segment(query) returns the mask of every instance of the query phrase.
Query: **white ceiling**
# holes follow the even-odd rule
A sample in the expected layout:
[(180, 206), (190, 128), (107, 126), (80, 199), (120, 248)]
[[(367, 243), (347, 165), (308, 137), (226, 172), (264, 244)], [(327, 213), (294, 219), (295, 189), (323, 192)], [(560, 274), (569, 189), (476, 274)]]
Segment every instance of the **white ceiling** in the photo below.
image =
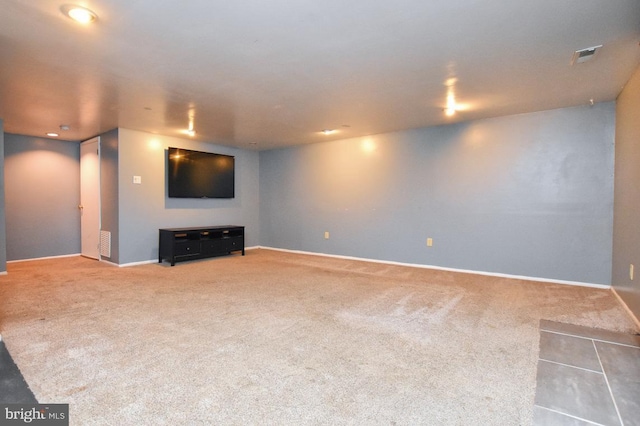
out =
[[(81, 140), (119, 126), (182, 138), (192, 115), (199, 140), (254, 149), (266, 149), (511, 114), (614, 100), (640, 62), (640, 0), (441, 0), (236, 0), (95, 0), (77, 1), (97, 13), (99, 20), (90, 26), (79, 25), (60, 13), (61, 0), (2, 0), (0, 7), (0, 118), (4, 119), (5, 132), (39, 136), (57, 130), (63, 140)], [(444, 115), (449, 80), (453, 77), (456, 100), (467, 109), (450, 118)], [(592, 61), (571, 66), (573, 51), (597, 45), (604, 45)], [(323, 129), (339, 129), (332, 136), (318, 133)], [(60, 124), (70, 125), (70, 131), (59, 131)]]

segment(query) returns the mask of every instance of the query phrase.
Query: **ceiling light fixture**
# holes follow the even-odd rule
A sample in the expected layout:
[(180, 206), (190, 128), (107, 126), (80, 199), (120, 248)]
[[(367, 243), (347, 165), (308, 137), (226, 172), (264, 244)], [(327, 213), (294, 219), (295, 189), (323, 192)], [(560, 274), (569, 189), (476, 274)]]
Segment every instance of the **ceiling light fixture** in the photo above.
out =
[(446, 106), (444, 110), (446, 116), (450, 117), (456, 114), (457, 110), (458, 110), (458, 106), (455, 99), (455, 94), (454, 87), (457, 81), (457, 78), (450, 78), (444, 83), (447, 88), (447, 99)]
[(188, 112), (188, 118), (189, 120), (188, 125), (188, 129), (186, 130), (186, 134), (192, 137), (196, 136), (195, 125), (195, 108), (192, 104)]
[(97, 15), (91, 10), (81, 6), (68, 4), (66, 5), (62, 5), (60, 9), (64, 15), (77, 22), (83, 24), (88, 24), (97, 20)]
[(325, 129), (321, 131), (323, 134), (328, 135), (332, 134), (336, 132), (336, 130), (332, 129)]
[(458, 109), (455, 99), (455, 97), (452, 90), (451, 90), (447, 96), (447, 105), (444, 111), (446, 116), (450, 117), (456, 114), (456, 113)]
[(57, 133), (53, 132), (50, 132), (46, 133), (47, 136), (52, 137), (57, 137), (60, 135)]
[(445, 109), (445, 115), (449, 116), (450, 117), (454, 115), (455, 115), (457, 108), (456, 110), (456, 105), (454, 96), (451, 93), (447, 98), (447, 106)]

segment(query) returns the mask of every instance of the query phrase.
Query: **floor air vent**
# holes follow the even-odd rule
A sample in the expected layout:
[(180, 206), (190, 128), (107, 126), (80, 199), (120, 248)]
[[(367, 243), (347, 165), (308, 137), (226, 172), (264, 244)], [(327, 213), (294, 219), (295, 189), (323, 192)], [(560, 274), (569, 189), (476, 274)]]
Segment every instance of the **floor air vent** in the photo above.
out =
[(111, 256), (111, 233), (108, 231), (101, 230), (100, 233), (100, 254), (101, 256), (110, 258)]

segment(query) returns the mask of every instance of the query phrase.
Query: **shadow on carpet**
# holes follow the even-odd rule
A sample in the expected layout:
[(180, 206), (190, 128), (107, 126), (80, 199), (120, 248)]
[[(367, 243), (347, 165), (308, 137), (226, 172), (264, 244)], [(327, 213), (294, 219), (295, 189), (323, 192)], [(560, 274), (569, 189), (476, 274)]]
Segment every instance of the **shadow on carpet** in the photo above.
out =
[(38, 402), (24, 379), (22, 374), (13, 360), (6, 347), (4, 342), (0, 340), (0, 403), (7, 404), (37, 404)]

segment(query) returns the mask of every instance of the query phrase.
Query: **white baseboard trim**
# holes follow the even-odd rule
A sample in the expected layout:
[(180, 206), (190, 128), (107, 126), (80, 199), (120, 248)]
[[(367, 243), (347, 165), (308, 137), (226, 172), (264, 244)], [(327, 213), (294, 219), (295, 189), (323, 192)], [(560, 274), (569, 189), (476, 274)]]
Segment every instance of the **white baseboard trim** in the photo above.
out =
[(614, 295), (618, 300), (624, 309), (635, 323), (639, 331), (640, 329), (640, 321), (622, 298), (618, 293), (615, 288), (612, 285), (611, 290)]
[[(125, 264), (117, 264), (110, 262), (106, 261), (102, 261), (120, 267), (126, 267), (142, 265), (154, 263), (159, 263), (157, 259), (153, 259), (151, 260), (143, 261), (127, 263)], [(261, 248), (260, 246), (253, 246), (251, 247), (245, 247), (245, 251), (249, 250), (253, 250)], [(203, 258), (199, 260), (203, 260), (207, 258)]]
[(6, 271), (1, 271), (0, 273), (0, 277), (2, 275), (8, 275), (8, 272)]
[(158, 259), (152, 259), (154, 260), (149, 260), (143, 261), (133, 262), (122, 264), (117, 264), (110, 262), (106, 261), (102, 261), (112, 265), (120, 267), (127, 267), (136, 266), (154, 263), (158, 263)]
[(520, 280), (558, 284), (604, 289), (611, 289), (610, 285), (572, 281), (533, 277), (471, 270), (452, 268), (431, 265), (408, 263), (398, 262), (348, 256), (319, 253), (296, 250), (283, 249), (265, 246), (258, 246), (262, 249), (309, 255), (342, 259), (401, 266), (420, 268), (479, 275)]
[(61, 255), (53, 256), (41, 257), (37, 258), (23, 259), (7, 261), (6, 263), (8, 264), (12, 263), (16, 263), (34, 261), (52, 259), (64, 258), (81, 256), (80, 252), (75, 254)]
[[(307, 255), (368, 262), (384, 264), (438, 270), (503, 278), (558, 284), (578, 286), (603, 289), (612, 289), (614, 293), (639, 326), (638, 320), (632, 313), (620, 297), (610, 285), (553, 279), (498, 273), (453, 268), (430, 265), (381, 260), (357, 257), (305, 251), (285, 249), (259, 245), (257, 246), (245, 247), (245, 250), (251, 250), (262, 249)], [(157, 259), (119, 264), (104, 260), (99, 261), (118, 267), (128, 267), (148, 264), (157, 263)], [(80, 256), (81, 254), (77, 254), (63, 255), (29, 259), (7, 261), (7, 263), (14, 263), (50, 259)], [(0, 275), (6, 275), (6, 272), (0, 272)]]

